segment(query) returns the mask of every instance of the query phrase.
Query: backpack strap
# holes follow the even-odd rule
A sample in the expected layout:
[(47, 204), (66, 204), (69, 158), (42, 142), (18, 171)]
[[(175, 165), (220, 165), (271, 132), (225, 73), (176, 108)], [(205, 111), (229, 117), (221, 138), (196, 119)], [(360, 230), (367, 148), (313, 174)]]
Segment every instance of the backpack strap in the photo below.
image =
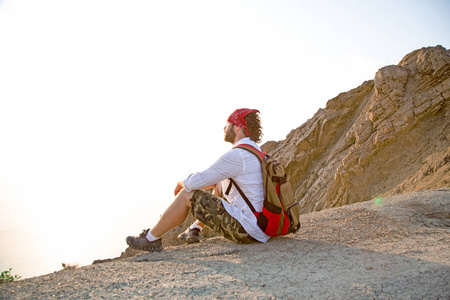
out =
[(236, 148), (244, 149), (252, 153), (256, 156), (258, 157), (258, 158), (261, 162), (265, 160), (267, 153), (259, 151), (259, 150), (252, 146), (248, 144), (240, 144), (240, 145), (233, 147)]
[(230, 182), (226, 191), (225, 194), (228, 195), (231, 189), (232, 185), (234, 185), (238, 191), (249, 207), (254, 214), (256, 211), (255, 209), (247, 197), (237, 184), (232, 178), (229, 178)]
[[(232, 178), (229, 178), (230, 182), (225, 193), (225, 195), (229, 195), (232, 186), (233, 184), (254, 214), (256, 211), (251, 203), (247, 197), (241, 189), (237, 184)], [(236, 148), (240, 148), (248, 151), (255, 155), (262, 163), (264, 161), (266, 157), (266, 153), (260, 151), (254, 147), (250, 145), (246, 144), (240, 144), (240, 145), (233, 147)]]

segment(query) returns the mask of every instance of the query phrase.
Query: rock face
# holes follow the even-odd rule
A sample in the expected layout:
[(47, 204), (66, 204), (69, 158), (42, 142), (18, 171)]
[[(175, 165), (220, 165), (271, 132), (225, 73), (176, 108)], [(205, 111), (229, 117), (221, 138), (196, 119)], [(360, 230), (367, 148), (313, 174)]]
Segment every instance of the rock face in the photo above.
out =
[(268, 142), (262, 147), (283, 162), (292, 182), (296, 199), (300, 201), (303, 213), (369, 200), (379, 196), (387, 196), (416, 190), (435, 189), (450, 186), (450, 51), (440, 46), (418, 49), (405, 56), (398, 65), (387, 66), (379, 70), (373, 80), (364, 82), (361, 86), (340, 95), (328, 101), (325, 109), (321, 109), (307, 122), (287, 135), (286, 139), (279, 142)]

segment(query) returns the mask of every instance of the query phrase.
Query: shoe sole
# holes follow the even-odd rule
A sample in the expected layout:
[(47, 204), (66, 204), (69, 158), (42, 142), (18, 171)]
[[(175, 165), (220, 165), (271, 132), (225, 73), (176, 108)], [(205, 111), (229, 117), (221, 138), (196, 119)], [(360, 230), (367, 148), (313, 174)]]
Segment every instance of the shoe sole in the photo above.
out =
[(141, 250), (151, 252), (159, 252), (163, 250), (163, 246), (162, 245), (155, 247), (137, 247), (133, 245), (127, 241), (128, 246), (129, 246), (134, 249), (139, 250)]
[(200, 239), (196, 237), (188, 237), (186, 240), (187, 243), (189, 244), (196, 243), (200, 242)]
[(148, 248), (142, 247), (136, 247), (130, 244), (127, 244), (132, 248), (137, 250), (141, 250), (151, 252), (159, 252), (163, 250), (163, 246), (153, 247), (146, 247)]

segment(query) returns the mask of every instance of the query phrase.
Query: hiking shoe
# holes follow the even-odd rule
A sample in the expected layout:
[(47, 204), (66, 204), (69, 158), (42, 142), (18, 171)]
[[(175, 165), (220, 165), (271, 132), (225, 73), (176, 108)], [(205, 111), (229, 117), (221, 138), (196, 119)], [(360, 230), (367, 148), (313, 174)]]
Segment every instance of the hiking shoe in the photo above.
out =
[(143, 250), (151, 252), (158, 252), (162, 250), (163, 250), (162, 241), (160, 237), (157, 241), (150, 242), (146, 237), (146, 235), (150, 229), (144, 229), (140, 235), (138, 236), (128, 236), (126, 239), (127, 244), (131, 247), (138, 250)]
[(179, 235), (178, 234), (178, 239), (179, 239), (189, 244), (196, 243), (198, 243), (200, 240), (200, 229), (196, 228), (192, 229), (188, 228), (188, 229)]

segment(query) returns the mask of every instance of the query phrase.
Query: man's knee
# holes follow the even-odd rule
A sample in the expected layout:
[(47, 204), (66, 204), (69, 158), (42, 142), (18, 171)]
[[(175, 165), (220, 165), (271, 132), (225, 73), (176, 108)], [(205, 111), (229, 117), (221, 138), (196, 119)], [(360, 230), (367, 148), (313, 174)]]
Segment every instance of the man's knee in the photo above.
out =
[(179, 193), (177, 196), (178, 200), (183, 202), (186, 206), (191, 207), (191, 203), (190, 199), (191, 199), (194, 193), (194, 191), (188, 192), (183, 188)]

